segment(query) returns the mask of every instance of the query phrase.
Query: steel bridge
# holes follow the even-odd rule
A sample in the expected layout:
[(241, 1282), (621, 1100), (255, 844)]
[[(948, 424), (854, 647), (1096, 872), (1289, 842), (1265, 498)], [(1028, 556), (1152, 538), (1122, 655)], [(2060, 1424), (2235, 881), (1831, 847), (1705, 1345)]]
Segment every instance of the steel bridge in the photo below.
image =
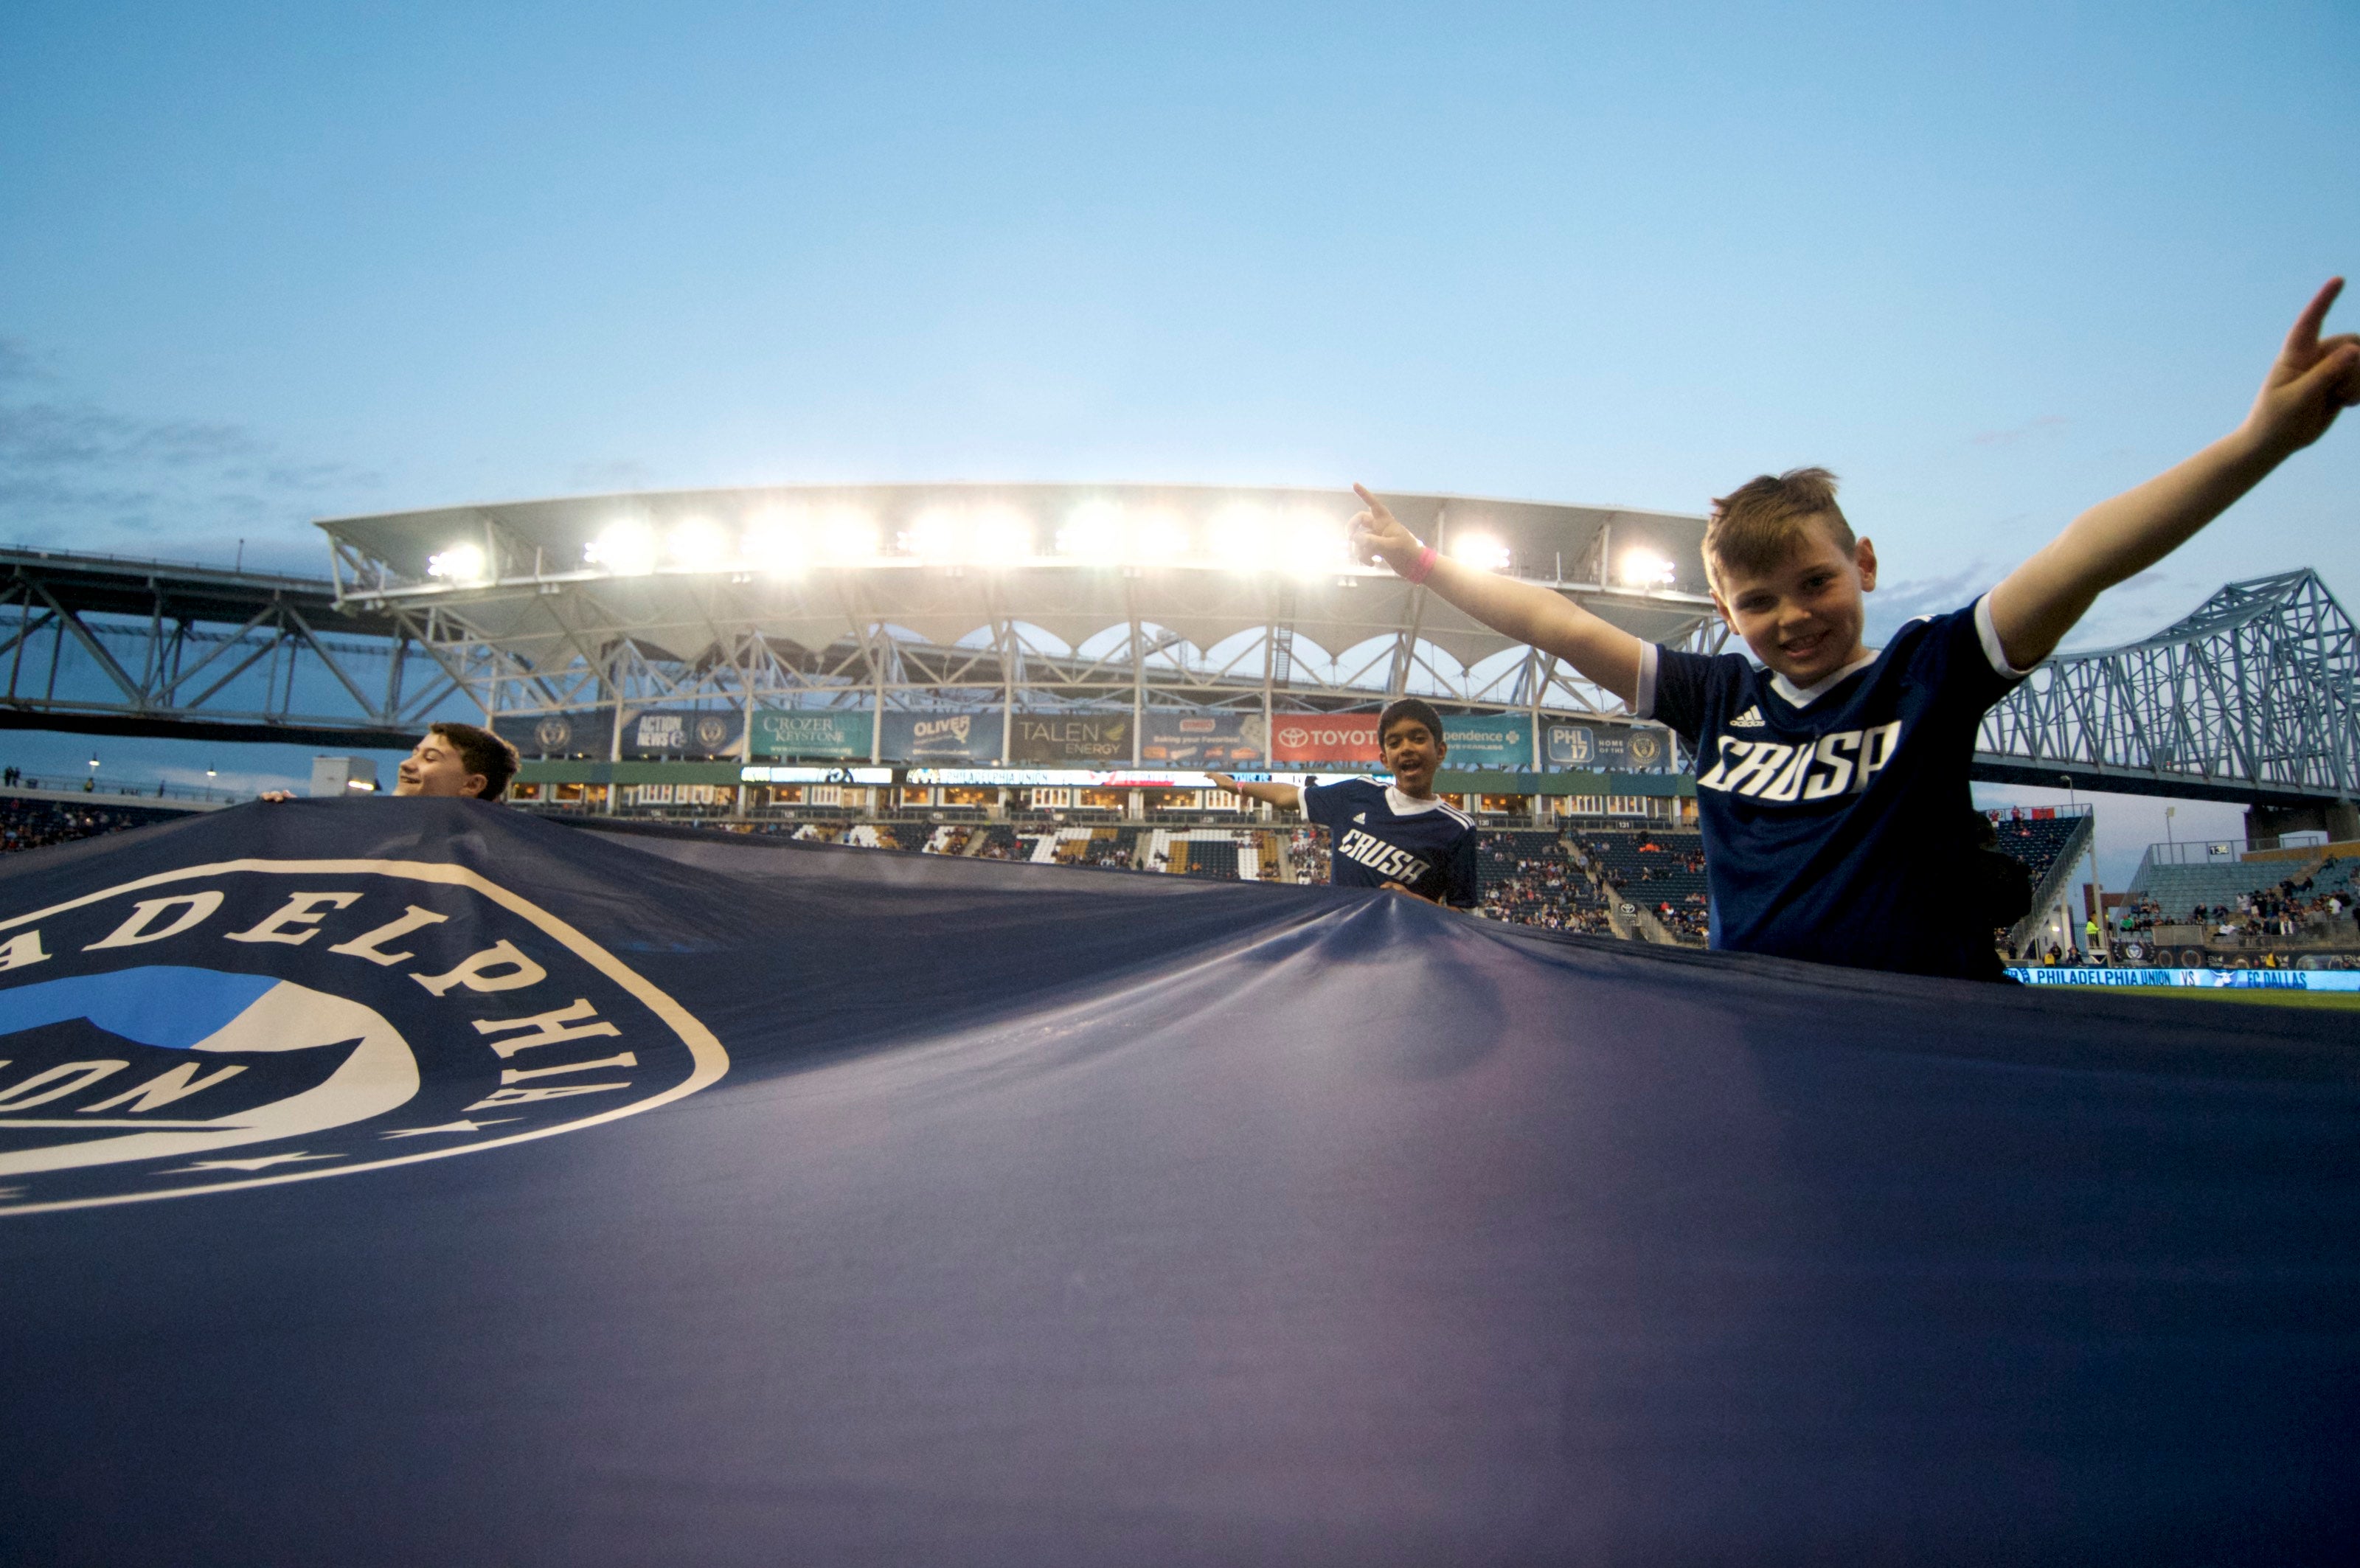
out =
[[(633, 633), (635, 586), (607, 577), (463, 586), (411, 584), (389, 593), (380, 560), (362, 581), (343, 542), (336, 580), (26, 549), (0, 549), (1, 727), (331, 746), (406, 746), (429, 719), (538, 708), (779, 702), (785, 705), (1037, 702), (1093, 706), (1150, 700), (1217, 709), (1360, 707), (1407, 689), (1478, 708), (1612, 716), (1614, 702), (1535, 655), (1494, 655), (1421, 593), (1359, 620), (1355, 631), (1393, 621), (1393, 633), (1335, 654), (1295, 639), (1294, 587), (1227, 585), (1203, 619), (1231, 634), (1216, 646), (1185, 637), (1136, 607), (1102, 639), (1040, 646), (1016, 602), (997, 606), (983, 637), (950, 640), (939, 617), (912, 631), (906, 606), (882, 614), (847, 580), (828, 636), (759, 626), (760, 586), (739, 572), (666, 585), (673, 604), (661, 639)], [(2300, 808), (2360, 797), (2360, 632), (2313, 571), (2304, 570), (2225, 586), (2187, 618), (2135, 644), (2051, 658), (1987, 718), (1972, 772), (1978, 780)], [(1689, 592), (1632, 592), (1594, 581), (1566, 591), (1699, 647), (1715, 646)], [(538, 600), (530, 660), (478, 621), (488, 600), (506, 617)], [(1371, 582), (1349, 598), (1413, 592)], [(1127, 579), (1118, 591), (1135, 607), (1140, 585)], [(700, 652), (677, 653), (690, 629)]]
[(5, 692), (0, 696), (0, 728), (227, 741), (283, 741), (308, 746), (408, 747), (429, 718), (473, 714), (465, 688), (434, 646), (400, 624), (341, 605), (329, 580), (18, 547), (0, 549), (0, 660), (5, 660)]
[(2353, 621), (2313, 571), (2304, 569), (2224, 586), (2185, 619), (2134, 644), (2050, 658), (1985, 718), (1974, 776), (1991, 782), (2240, 802), (2248, 806), (2294, 807), (2360, 796), (2360, 640)]

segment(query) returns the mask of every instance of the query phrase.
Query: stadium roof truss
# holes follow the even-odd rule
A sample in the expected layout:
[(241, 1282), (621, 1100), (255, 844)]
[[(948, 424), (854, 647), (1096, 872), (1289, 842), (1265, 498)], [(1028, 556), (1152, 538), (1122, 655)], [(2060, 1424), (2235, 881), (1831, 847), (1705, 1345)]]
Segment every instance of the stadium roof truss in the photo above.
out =
[[(1385, 571), (1351, 565), (1343, 541), (1357, 499), (1335, 492), (1144, 488), (913, 486), (689, 492), (590, 498), (329, 521), (340, 602), (427, 639), (487, 712), (560, 712), (594, 704), (905, 708), (999, 706), (1029, 712), (1164, 708), (1321, 710), (1363, 707), (1408, 692), (1473, 710), (1615, 717), (1621, 701)], [(1422, 538), (1548, 587), (1648, 640), (1712, 649), (1722, 634), (1700, 580), (1703, 519), (1663, 513), (1406, 495), (1390, 502)], [(830, 529), (862, 547), (830, 551)]]
[(2360, 792), (2360, 642), (2353, 621), (2313, 571), (2304, 569), (2224, 586), (2185, 619), (2138, 642), (2110, 650), (2053, 656), (1987, 717), (1975, 762), (1977, 776), (1994, 781), (2054, 785), (2062, 779), (2081, 788), (2256, 802), (2355, 798)]

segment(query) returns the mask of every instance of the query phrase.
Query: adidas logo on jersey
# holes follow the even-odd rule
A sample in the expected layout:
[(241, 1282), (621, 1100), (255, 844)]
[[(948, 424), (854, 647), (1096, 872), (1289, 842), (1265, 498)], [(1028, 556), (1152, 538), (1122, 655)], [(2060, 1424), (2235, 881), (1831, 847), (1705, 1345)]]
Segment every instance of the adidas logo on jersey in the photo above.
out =
[(1356, 825), (1366, 826), (1366, 816), (1365, 812), (1355, 813), (1352, 820)]
[(1731, 728), (1764, 728), (1765, 723), (1757, 706), (1751, 706), (1730, 720)]

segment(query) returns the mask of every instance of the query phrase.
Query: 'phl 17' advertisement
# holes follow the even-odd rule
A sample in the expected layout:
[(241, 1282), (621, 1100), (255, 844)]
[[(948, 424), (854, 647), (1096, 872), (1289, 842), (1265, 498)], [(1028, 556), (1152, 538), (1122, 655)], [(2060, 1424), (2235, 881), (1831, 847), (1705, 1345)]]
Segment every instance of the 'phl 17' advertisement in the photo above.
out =
[(1671, 751), (1666, 731), (1654, 727), (1593, 726), (1552, 722), (1545, 726), (1546, 758), (1551, 768), (1607, 772), (1661, 772), (1671, 766)]

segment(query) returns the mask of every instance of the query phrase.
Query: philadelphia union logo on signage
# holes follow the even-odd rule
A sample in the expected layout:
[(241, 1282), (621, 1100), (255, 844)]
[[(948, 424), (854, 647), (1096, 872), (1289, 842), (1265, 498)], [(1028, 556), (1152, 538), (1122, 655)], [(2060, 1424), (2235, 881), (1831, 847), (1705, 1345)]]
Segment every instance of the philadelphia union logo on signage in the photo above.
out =
[(0, 1213), (84, 1207), (367, 1170), (585, 1128), (679, 1099), (720, 1079), (728, 1063), (719, 1042), (674, 1001), (571, 926), (464, 867), (410, 861), (240, 860), (149, 876), (0, 921)]

